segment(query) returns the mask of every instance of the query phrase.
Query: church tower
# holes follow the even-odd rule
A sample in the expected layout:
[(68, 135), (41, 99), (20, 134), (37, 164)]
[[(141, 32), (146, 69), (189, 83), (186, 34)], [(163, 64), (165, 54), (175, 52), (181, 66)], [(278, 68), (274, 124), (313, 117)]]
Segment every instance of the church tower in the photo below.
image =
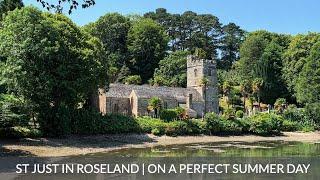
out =
[(199, 92), (202, 97), (204, 101), (202, 108), (203, 113), (212, 112), (219, 113), (219, 109), (218, 86), (217, 78), (216, 61), (212, 60), (201, 59), (195, 56), (188, 56), (187, 59), (187, 88), (191, 88), (195, 89)]

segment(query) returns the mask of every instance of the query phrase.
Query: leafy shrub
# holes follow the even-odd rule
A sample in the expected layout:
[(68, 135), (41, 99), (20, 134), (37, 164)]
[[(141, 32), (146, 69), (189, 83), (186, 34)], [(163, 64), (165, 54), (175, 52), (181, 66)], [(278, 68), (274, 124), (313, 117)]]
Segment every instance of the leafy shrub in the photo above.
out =
[(222, 126), (221, 133), (230, 134), (241, 134), (242, 132), (242, 127), (241, 123), (237, 120), (222, 120), (221, 123), (222, 121)]
[(14, 96), (13, 95), (5, 94), (0, 94), (0, 127), (4, 128), (18, 126), (27, 126), (29, 121), (27, 113), (29, 108), (28, 107), (26, 103), (20, 100)]
[(295, 130), (298, 131), (305, 131), (303, 132), (313, 131), (318, 128), (318, 126), (315, 122), (314, 120), (315, 120), (314, 116), (317, 116), (312, 112), (312, 108), (309, 113), (308, 110), (301, 108), (300, 109), (296, 107), (291, 106), (283, 112), (282, 116), (286, 119), (292, 123), (296, 124), (296, 126)]
[(187, 133), (191, 135), (200, 134), (205, 133), (206, 131), (205, 127), (206, 123), (203, 120), (199, 119), (192, 119), (184, 121), (187, 123), (188, 127), (188, 131)]
[(306, 114), (307, 118), (317, 124), (320, 124), (320, 103), (310, 103), (312, 104), (307, 104), (305, 110), (306, 110)]
[(141, 131), (139, 125), (133, 117), (121, 115), (119, 114), (110, 114), (103, 116), (96, 110), (94, 109), (90, 109), (92, 110), (80, 110), (76, 112), (73, 119), (72, 134), (105, 134), (128, 133), (136, 133)]
[(38, 119), (39, 125), (40, 123), (41, 130), (44, 134), (44, 136), (55, 137), (63, 137), (67, 135), (71, 134), (72, 122), (74, 115), (73, 109), (66, 106), (61, 105), (56, 107), (51, 107), (49, 106), (45, 108), (41, 108), (41, 113), (39, 113)]
[(244, 116), (244, 112), (242, 110), (238, 110), (237, 112), (236, 110), (236, 117), (239, 118), (243, 118)]
[(225, 117), (220, 117), (214, 113), (208, 113), (207, 115), (206, 113), (205, 120), (206, 123), (205, 127), (207, 131), (211, 134), (217, 134), (221, 133), (226, 134), (238, 134), (242, 132), (242, 123), (238, 120), (232, 120), (224, 118)]
[(250, 131), (251, 124), (252, 122), (250, 118), (248, 117), (240, 119), (238, 121), (240, 125), (242, 128), (242, 132), (245, 133), (249, 133)]
[(297, 122), (288, 120), (284, 120), (281, 128), (282, 131), (296, 131), (300, 129), (301, 129), (300, 124)]
[(282, 115), (284, 118), (294, 122), (298, 122), (301, 123), (306, 122), (310, 120), (307, 116), (305, 109), (299, 109), (295, 107), (293, 107), (286, 109), (283, 113)]
[(151, 132), (153, 135), (160, 136), (164, 134), (164, 130), (163, 129), (155, 128), (156, 129), (152, 129)]
[(103, 117), (99, 112), (93, 109), (89, 110), (79, 110), (75, 112), (74, 111), (74, 116), (73, 116), (71, 133), (74, 134), (88, 135), (91, 134), (100, 134), (104, 132), (102, 132), (103, 127), (105, 124)]
[(203, 133), (205, 128), (205, 123), (201, 120), (194, 119), (192, 120), (181, 120), (177, 121), (165, 122), (163, 120), (147, 117), (138, 117), (136, 120), (139, 125), (141, 132), (146, 133), (151, 133), (156, 135), (160, 135), (165, 134), (169, 136), (185, 135), (198, 134)]
[(168, 122), (171, 121), (179, 119), (183, 114), (185, 110), (183, 108), (179, 107), (172, 109), (162, 109), (160, 112), (160, 119), (161, 119)]
[(221, 128), (222, 128), (220, 117), (216, 114), (212, 112), (213, 113), (207, 113), (204, 118), (204, 120), (206, 124), (205, 125), (205, 129), (209, 132), (207, 133), (213, 134), (219, 132), (221, 132)]
[(284, 119), (280, 116), (275, 114), (263, 113), (261, 113), (254, 116), (250, 117), (251, 121), (250, 130), (252, 132), (260, 135), (264, 135), (279, 134), (281, 130), (283, 122)]
[(127, 84), (133, 84), (137, 85), (141, 84), (142, 80), (140, 76), (141, 75), (134, 75), (126, 77), (124, 81), (126, 85)]
[(165, 130), (165, 134), (171, 136), (184, 135), (189, 134), (189, 129), (188, 124), (184, 121), (173, 121), (168, 123), (166, 128)]
[(136, 118), (136, 122), (137, 122), (140, 128), (141, 132), (146, 133), (151, 133), (153, 129), (159, 129), (159, 131), (164, 131), (165, 127), (166, 127), (166, 123), (163, 121), (159, 119), (153, 118), (146, 116), (142, 117), (140, 117)]
[(164, 109), (160, 111), (160, 119), (167, 121), (167, 122), (172, 121), (177, 119), (179, 114), (177, 112), (175, 109)]
[(4, 128), (0, 128), (0, 137), (3, 138), (19, 138), (32, 137), (30, 138), (40, 137), (42, 136), (42, 132), (40, 130), (36, 129), (31, 129), (26, 127), (16, 126), (14, 127)]
[(224, 111), (223, 116), (224, 118), (229, 119), (234, 119), (235, 115), (235, 111), (236, 113), (235, 109), (231, 108), (226, 108)]
[(105, 133), (113, 133), (111, 134), (118, 133), (131, 133), (140, 132), (140, 127), (139, 125), (133, 117), (117, 114), (110, 114), (103, 117), (105, 124), (103, 131)]
[(317, 126), (308, 124), (305, 124), (301, 126), (299, 130), (305, 132), (311, 132), (316, 130)]

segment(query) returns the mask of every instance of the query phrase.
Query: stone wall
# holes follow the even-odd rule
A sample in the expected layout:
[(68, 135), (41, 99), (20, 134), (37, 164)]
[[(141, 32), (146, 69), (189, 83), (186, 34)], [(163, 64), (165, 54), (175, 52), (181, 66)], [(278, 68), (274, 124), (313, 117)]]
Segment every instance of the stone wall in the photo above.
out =
[(204, 108), (204, 102), (193, 102), (192, 105), (192, 109), (197, 112), (197, 117), (202, 117), (203, 116)]
[(120, 114), (131, 115), (131, 111), (130, 100), (129, 98), (109, 97), (106, 97), (106, 113), (116, 113)]
[(137, 113), (138, 111), (137, 115), (140, 116), (144, 116), (148, 115), (148, 107), (149, 99), (143, 98), (138, 98), (137, 105), (138, 103), (137, 108)]

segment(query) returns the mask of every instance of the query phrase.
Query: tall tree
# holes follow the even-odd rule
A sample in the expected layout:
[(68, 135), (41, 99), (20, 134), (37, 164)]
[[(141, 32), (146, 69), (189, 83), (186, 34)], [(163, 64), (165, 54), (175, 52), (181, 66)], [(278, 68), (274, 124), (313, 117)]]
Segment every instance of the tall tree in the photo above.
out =
[(230, 69), (233, 63), (239, 59), (239, 54), (240, 46), (244, 39), (244, 36), (245, 32), (240, 27), (233, 23), (230, 23), (222, 27), (223, 33), (221, 40), (221, 59), (218, 63), (219, 68), (226, 69), (226, 70)]
[(320, 33), (308, 33), (307, 35), (303, 35), (299, 34), (292, 38), (292, 40), (283, 56), (283, 77), (287, 83), (288, 87), (292, 94), (294, 93), (294, 88), (297, 82), (297, 80), (301, 71), (302, 71), (303, 67), (306, 62), (306, 60), (310, 54), (311, 47), (315, 44), (315, 43), (320, 42)]
[(286, 88), (282, 79), (282, 54), (289, 44), (290, 38), (289, 36), (267, 32), (268, 31), (255, 31), (257, 32), (250, 33), (246, 39), (241, 46), (240, 53), (240, 60), (237, 62), (236, 67), (243, 79), (252, 81), (256, 79), (260, 79), (263, 80), (263, 85), (259, 89), (259, 98), (261, 98), (261, 101), (265, 103), (269, 103), (273, 104), (277, 98), (286, 96), (287, 94)]
[(306, 60), (306, 63), (302, 69), (302, 70), (299, 76), (296, 81), (297, 83), (295, 87), (297, 99), (299, 103), (308, 103), (306, 104), (319, 103), (320, 101), (320, 42), (319, 42), (314, 45), (313, 46), (311, 50), (310, 55)]
[(181, 26), (180, 28), (181, 23), (180, 21), (181, 19), (180, 14), (172, 14), (168, 13), (166, 9), (162, 8), (159, 8), (154, 11), (156, 12), (149, 12), (144, 14), (144, 17), (152, 19), (160, 24), (165, 29), (168, 36), (169, 36), (170, 42), (169, 41), (170, 46), (170, 50), (173, 51), (177, 50), (181, 50), (180, 43), (180, 37), (179, 39), (180, 31)]
[(252, 90), (252, 84), (251, 84), (252, 82), (248, 80), (243, 80), (240, 84), (240, 91), (243, 98), (243, 105), (245, 112), (247, 112), (246, 105), (246, 101), (250, 94), (251, 94)]
[(80, 29), (69, 19), (62, 15), (42, 13), (41, 11), (33, 7), (27, 7), (19, 10), (10, 12), (2, 22), (2, 27), (0, 31), (0, 50), (4, 53), (7, 58), (5, 62), (0, 65), (3, 66), (2, 77), (3, 82), (7, 85), (10, 92), (29, 101), (33, 106), (33, 111), (37, 112), (41, 128), (49, 135), (60, 135), (66, 133), (70, 126), (70, 112), (79, 107), (79, 103), (85, 102), (94, 90), (107, 85), (107, 69), (105, 65), (104, 53), (101, 42), (94, 38), (82, 33)]
[[(206, 58), (212, 59), (210, 58), (216, 59), (217, 57), (217, 52), (219, 45), (219, 38), (221, 34), (221, 23), (220, 23), (218, 18), (217, 17), (210, 14), (199, 14), (201, 15), (197, 15), (196, 20), (194, 24), (194, 27), (192, 27), (193, 32), (190, 37), (190, 38), (187, 39), (187, 43), (186, 45), (188, 50), (192, 52), (194, 52), (196, 48), (200, 48), (204, 50), (208, 56)], [(182, 16), (183, 19), (185, 14), (185, 12)]]
[(160, 85), (178, 87), (186, 87), (187, 81), (187, 64), (186, 60), (189, 53), (190, 52), (184, 51), (177, 51), (172, 53), (168, 56), (159, 62), (159, 68), (156, 69), (152, 80), (151, 83), (155, 85)]
[(261, 99), (263, 99), (265, 103), (272, 104), (280, 97), (286, 97), (288, 93), (286, 88), (285, 83), (282, 77), (282, 60), (283, 48), (274, 41), (272, 41), (265, 47), (264, 51), (256, 65), (255, 70), (255, 77), (261, 78), (264, 81), (263, 86), (261, 90)]
[(266, 31), (257, 31), (249, 34), (245, 41), (242, 44), (240, 50), (240, 59), (237, 63), (237, 67), (239, 72), (241, 76), (245, 77), (247, 79), (251, 79), (251, 81), (254, 77), (254, 72), (256, 65), (263, 53), (265, 48), (272, 38), (270, 33)]
[(121, 15), (117, 13), (110, 13), (101, 17), (94, 23), (89, 24), (83, 27), (84, 30), (88, 32), (92, 35), (98, 38), (102, 41), (104, 49), (106, 53), (109, 64), (111, 70), (109, 71), (113, 73), (118, 75), (115, 77), (110, 76), (112, 81), (120, 81), (124, 79), (124, 78), (120, 72), (126, 66), (128, 57), (127, 41), (127, 37), (130, 26), (130, 22), (128, 18)]
[(161, 8), (153, 12), (146, 13), (144, 16), (152, 19), (156, 21), (164, 27), (170, 39), (169, 43), (171, 51), (180, 50), (187, 50), (193, 53), (196, 48), (200, 48), (206, 51), (207, 58), (217, 58), (218, 41), (221, 34), (221, 24), (218, 18), (210, 14), (198, 14), (191, 11), (187, 11), (182, 14), (173, 14), (167, 13), (166, 9)]
[(152, 77), (154, 71), (158, 66), (159, 61), (165, 57), (167, 47), (168, 39), (163, 28), (157, 23), (150, 19), (141, 19), (133, 24), (133, 25), (129, 31), (128, 36), (128, 48), (130, 55), (130, 62), (129, 67), (132, 73), (136, 75), (140, 75), (144, 84)]

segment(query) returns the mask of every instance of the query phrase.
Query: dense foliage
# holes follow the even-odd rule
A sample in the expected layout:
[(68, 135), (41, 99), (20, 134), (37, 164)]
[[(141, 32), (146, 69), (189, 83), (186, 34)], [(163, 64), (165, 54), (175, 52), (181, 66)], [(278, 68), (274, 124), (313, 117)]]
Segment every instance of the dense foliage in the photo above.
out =
[(100, 39), (103, 45), (103, 47), (107, 57), (109, 66), (109, 77), (112, 82), (116, 81), (118, 82), (122, 81), (129, 72), (125, 73), (119, 73), (125, 69), (127, 65), (128, 54), (127, 41), (128, 32), (131, 26), (129, 18), (123, 16), (117, 13), (111, 13), (100, 17), (95, 23), (91, 23), (83, 27), (84, 30), (94, 36)]
[(8, 12), (16, 9), (17, 8), (22, 8), (24, 5), (22, 1), (23, 0), (4, 0), (0, 1), (0, 19), (1, 21), (3, 17), (2, 16), (6, 14)]
[(240, 59), (237, 64), (237, 69), (242, 77), (247, 81), (251, 81), (252, 83), (257, 82), (258, 79), (261, 80), (260, 86), (257, 92), (260, 99), (263, 103), (273, 104), (277, 98), (282, 97), (286, 97), (288, 93), (284, 82), (282, 78), (282, 55), (284, 51), (287, 47), (290, 40), (288, 36), (271, 33), (264, 31), (258, 31), (256, 32), (250, 33), (246, 39), (241, 46), (240, 53)]
[(295, 89), (298, 102), (305, 103), (316, 103), (320, 102), (320, 42), (319, 42), (314, 45), (313, 46), (311, 50), (310, 55), (306, 60), (306, 62), (302, 69), (300, 73), (300, 75), (297, 80), (296, 88)]
[(170, 121), (182, 119), (184, 115), (185, 111), (183, 108), (179, 107), (178, 108), (170, 109), (162, 109), (160, 112), (159, 118), (166, 121), (170, 122)]
[(190, 53), (186, 51), (177, 51), (172, 53), (168, 56), (159, 62), (159, 67), (155, 70), (151, 84), (161, 86), (182, 87), (186, 87), (187, 83), (187, 55)]
[(309, 57), (311, 50), (312, 46), (316, 43), (320, 41), (320, 34), (318, 33), (309, 33), (305, 35), (300, 34), (292, 38), (292, 39), (287, 50), (283, 55), (283, 60), (284, 64), (283, 71), (283, 76), (288, 86), (289, 90), (291, 90), (291, 93), (294, 93), (295, 86), (300, 73), (302, 70), (307, 58)]
[(27, 102), (30, 108), (28, 113), (36, 117), (45, 133), (53, 135), (66, 134), (65, 129), (69, 126), (70, 120), (70, 112), (79, 107), (79, 103), (85, 104), (93, 92), (96, 92), (99, 85), (103, 87), (107, 85), (107, 70), (103, 52), (101, 47), (101, 43), (95, 38), (91, 38), (85, 34), (65, 16), (58, 14), (57, 15), (44, 13), (32, 7), (27, 7), (20, 10), (10, 11), (3, 21), (0, 31), (0, 50), (5, 58), (1, 63), (1, 84), (6, 87), (7, 93), (11, 93), (22, 101)]
[(157, 23), (150, 19), (141, 19), (134, 23), (129, 31), (128, 36), (128, 50), (130, 54), (130, 65), (129, 67), (133, 75), (134, 74), (141, 75), (143, 74), (142, 78), (142, 82), (147, 82), (152, 76), (155, 69), (157, 68), (159, 61), (165, 57), (165, 51), (167, 47), (168, 40), (163, 28)]

